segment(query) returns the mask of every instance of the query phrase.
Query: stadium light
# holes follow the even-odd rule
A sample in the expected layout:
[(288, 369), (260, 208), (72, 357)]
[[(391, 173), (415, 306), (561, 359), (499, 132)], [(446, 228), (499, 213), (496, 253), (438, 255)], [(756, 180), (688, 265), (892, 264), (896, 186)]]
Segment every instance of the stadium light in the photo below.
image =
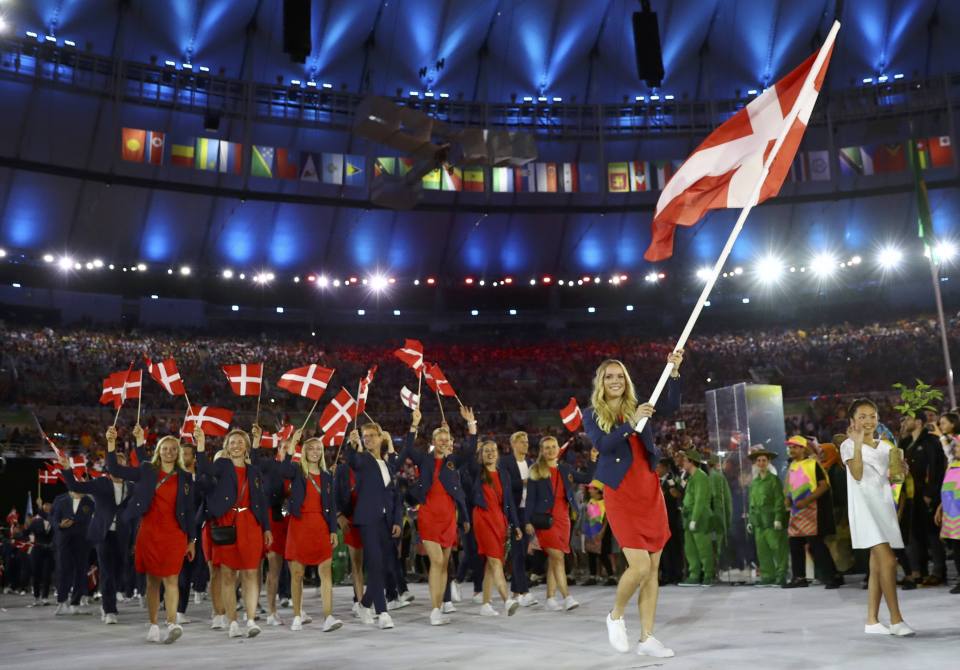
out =
[(58, 266), (60, 270), (65, 272), (70, 270), (74, 265), (73, 259), (68, 256), (62, 256), (58, 262)]
[(360, 316), (364, 316), (365, 314), (365, 310), (363, 309), (358, 309), (357, 311), (357, 315)]
[(379, 293), (385, 291), (388, 285), (388, 281), (387, 277), (379, 273), (372, 275), (369, 279), (369, 285), (372, 291)]
[(148, 269), (146, 264), (142, 263), (138, 263), (136, 267), (137, 267), (137, 270), (143, 272), (147, 270)]
[(181, 266), (180, 269), (180, 274), (184, 276), (189, 276), (191, 273), (191, 268), (188, 266)]
[(886, 246), (881, 249), (877, 255), (877, 264), (885, 271), (893, 270), (899, 267), (903, 259), (903, 252), (899, 249), (893, 246)]
[(596, 308), (592, 306), (591, 306), (587, 308), (588, 313), (590, 313), (592, 314), (596, 312)]
[(234, 275), (232, 269), (227, 268), (229, 269), (224, 269), (222, 272), (222, 277), (225, 279), (232, 279)]
[[(103, 267), (104, 265), (103, 261), (100, 259), (94, 259), (92, 262), (93, 267), (99, 269)], [(0, 258), (1, 257), (6, 254), (0, 254)]]
[(701, 280), (705, 281), (710, 277), (711, 269), (707, 267), (700, 267), (696, 272), (696, 277)]
[(281, 314), (285, 313), (284, 312), (284, 307), (280, 306), (277, 306), (276, 309), (276, 313)]
[(508, 315), (514, 316), (517, 314), (517, 310), (515, 309), (510, 309), (508, 313), (510, 314)]
[(755, 268), (755, 273), (760, 282), (766, 284), (776, 283), (782, 277), (784, 270), (784, 264), (783, 260), (772, 255), (767, 255), (759, 260)]
[(630, 312), (634, 311), (634, 306), (632, 305), (626, 305), (626, 311)]
[(658, 280), (658, 274), (655, 272), (649, 272), (645, 277), (645, 281), (649, 283), (656, 283)]
[(326, 288), (329, 284), (329, 279), (325, 275), (321, 275), (317, 280), (318, 287), (322, 288)]
[(942, 241), (934, 247), (934, 256), (937, 262), (949, 262), (957, 255), (957, 248), (955, 244), (950, 241)]
[(237, 305), (231, 305), (231, 311), (236, 312), (240, 311), (239, 310), (239, 306)]
[(838, 264), (836, 257), (828, 252), (823, 252), (814, 257), (811, 264), (813, 273), (820, 278), (827, 278), (831, 276), (836, 272)]
[(398, 317), (401, 315), (401, 311), (397, 309), (396, 309), (394, 310), (393, 311), (393, 315)]
[(477, 316), (479, 315), (479, 311), (476, 309), (472, 309), (470, 313), (471, 313), (471, 316)]
[(43, 259), (44, 263), (50, 263), (54, 262), (55, 258), (53, 255), (48, 253), (49, 254), (44, 254)]
[(2, 258), (6, 257), (7, 253), (5, 249), (0, 248), (0, 258)]

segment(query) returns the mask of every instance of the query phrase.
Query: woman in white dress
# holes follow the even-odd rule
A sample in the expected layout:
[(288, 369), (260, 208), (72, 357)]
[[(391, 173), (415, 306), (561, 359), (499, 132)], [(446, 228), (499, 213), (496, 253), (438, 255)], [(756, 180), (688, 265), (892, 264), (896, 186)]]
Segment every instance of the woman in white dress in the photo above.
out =
[[(904, 622), (899, 607), (896, 586), (897, 563), (893, 549), (900, 549), (904, 547), (889, 477), (902, 476), (903, 466), (899, 451), (889, 442), (877, 439), (878, 415), (877, 406), (869, 399), (854, 400), (850, 408), (851, 425), (848, 431), (848, 439), (840, 446), (841, 458), (847, 469), (848, 513), (853, 549), (870, 549), (870, 572), (868, 584), (868, 602), (865, 634), (913, 635), (914, 631)], [(881, 596), (886, 602), (890, 616), (890, 628), (878, 622)]]

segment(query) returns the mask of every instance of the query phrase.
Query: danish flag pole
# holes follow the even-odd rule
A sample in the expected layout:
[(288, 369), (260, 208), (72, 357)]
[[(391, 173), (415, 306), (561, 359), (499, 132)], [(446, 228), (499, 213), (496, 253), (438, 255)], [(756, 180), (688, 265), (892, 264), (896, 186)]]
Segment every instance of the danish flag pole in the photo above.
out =
[[(804, 80), (803, 85), (789, 112), (783, 120), (775, 142), (763, 160), (762, 168), (751, 193), (744, 206), (705, 284), (697, 302), (673, 350), (679, 350), (684, 347), (742, 229), (750, 212), (760, 199), (762, 189), (766, 181), (773, 163), (804, 106), (802, 98), (811, 89), (832, 50), (840, 25), (835, 21)], [(673, 363), (667, 363), (648, 401), (652, 405), (656, 404), (673, 370)], [(637, 424), (636, 431), (642, 431), (648, 420), (644, 416)], [(814, 102), (817, 95), (814, 91)], [(658, 202), (658, 213), (661, 208)]]

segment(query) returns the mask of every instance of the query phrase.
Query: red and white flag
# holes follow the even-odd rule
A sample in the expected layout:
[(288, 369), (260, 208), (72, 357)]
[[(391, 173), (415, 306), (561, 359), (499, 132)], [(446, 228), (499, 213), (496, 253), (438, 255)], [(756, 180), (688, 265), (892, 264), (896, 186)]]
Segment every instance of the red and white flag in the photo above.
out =
[(369, 369), (367, 375), (359, 382), (359, 390), (357, 398), (357, 414), (363, 413), (365, 409), (370, 385), (379, 366), (375, 365)]
[(575, 398), (571, 397), (569, 402), (560, 412), (561, 419), (566, 428), (571, 432), (576, 432), (582, 425), (582, 413)]
[(321, 397), (334, 373), (333, 369), (325, 368), (317, 364), (310, 365), (290, 370), (283, 374), (277, 386), (290, 392), (316, 401)]
[(341, 388), (341, 390), (326, 407), (318, 420), (318, 428), (320, 433), (324, 435), (330, 432), (345, 432), (350, 423), (356, 418), (356, 402), (346, 389)]
[(234, 413), (229, 409), (207, 406), (191, 405), (180, 434), (186, 433), (192, 437), (196, 425), (199, 425), (204, 435), (223, 436), (228, 432)]
[(394, 351), (394, 355), (409, 367), (415, 372), (419, 372), (424, 364), (424, 352), (423, 345), (420, 341), (411, 339), (406, 339), (403, 347)]
[(102, 393), (99, 401), (101, 405), (113, 404), (115, 408), (119, 408), (122, 403), (123, 392), (127, 376), (127, 371), (123, 371), (113, 373), (103, 380)]
[(455, 397), (456, 393), (440, 368), (437, 364), (426, 363), (424, 369), (425, 379), (428, 385), (434, 392), (444, 396)]
[(85, 476), (87, 472), (87, 461), (85, 457), (81, 456), (73, 456), (69, 458), (69, 464), (74, 476), (78, 478)]
[(259, 396), (261, 392), (263, 373), (263, 363), (258, 364), (246, 364), (224, 365), (222, 369), (228, 380), (234, 393), (240, 396)]
[(261, 437), (260, 443), (260, 447), (279, 449), (283, 447), (288, 439), (292, 436), (295, 429), (293, 425), (287, 424), (281, 428), (278, 432), (274, 433), (264, 432)]
[[(785, 139), (774, 158), (761, 188), (758, 203), (778, 194), (793, 162), (825, 77), (839, 24), (835, 24), (823, 46), (787, 75), (762, 93), (710, 134), (688, 158), (665, 186), (657, 204), (652, 226), (652, 240), (644, 255), (647, 261), (662, 261), (672, 256), (675, 229), (677, 225), (692, 226), (710, 209), (746, 207), (761, 175), (764, 163), (779, 136), (785, 133)], [(822, 52), (825, 56), (814, 74), (815, 61)]]
[(341, 430), (339, 426), (327, 433), (324, 433), (321, 439), (322, 445), (325, 447), (334, 447), (339, 445), (343, 440), (346, 434), (346, 428)]
[(176, 396), (186, 394), (186, 390), (174, 359), (169, 358), (157, 363), (152, 362), (149, 357), (145, 356), (144, 357), (148, 372), (152, 378), (156, 381), (170, 394)]
[(38, 471), (38, 475), (39, 481), (42, 484), (52, 485), (57, 483), (60, 478), (59, 474), (45, 469)]
[(143, 379), (142, 370), (131, 370), (125, 372), (125, 378), (122, 389), (121, 396), (121, 402), (129, 399), (133, 399), (141, 397), (142, 381)]
[(401, 400), (404, 405), (411, 410), (416, 410), (419, 408), (420, 396), (409, 389), (405, 386), (403, 386), (400, 393)]

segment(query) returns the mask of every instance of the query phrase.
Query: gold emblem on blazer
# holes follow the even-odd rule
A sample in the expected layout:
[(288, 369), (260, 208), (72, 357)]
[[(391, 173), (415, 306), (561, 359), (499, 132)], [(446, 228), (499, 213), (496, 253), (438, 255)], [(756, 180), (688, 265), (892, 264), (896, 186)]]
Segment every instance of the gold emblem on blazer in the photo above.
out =
[(447, 464), (447, 468), (451, 470), (451, 471), (455, 470), (455, 467), (453, 462), (452, 461), (448, 461)]

